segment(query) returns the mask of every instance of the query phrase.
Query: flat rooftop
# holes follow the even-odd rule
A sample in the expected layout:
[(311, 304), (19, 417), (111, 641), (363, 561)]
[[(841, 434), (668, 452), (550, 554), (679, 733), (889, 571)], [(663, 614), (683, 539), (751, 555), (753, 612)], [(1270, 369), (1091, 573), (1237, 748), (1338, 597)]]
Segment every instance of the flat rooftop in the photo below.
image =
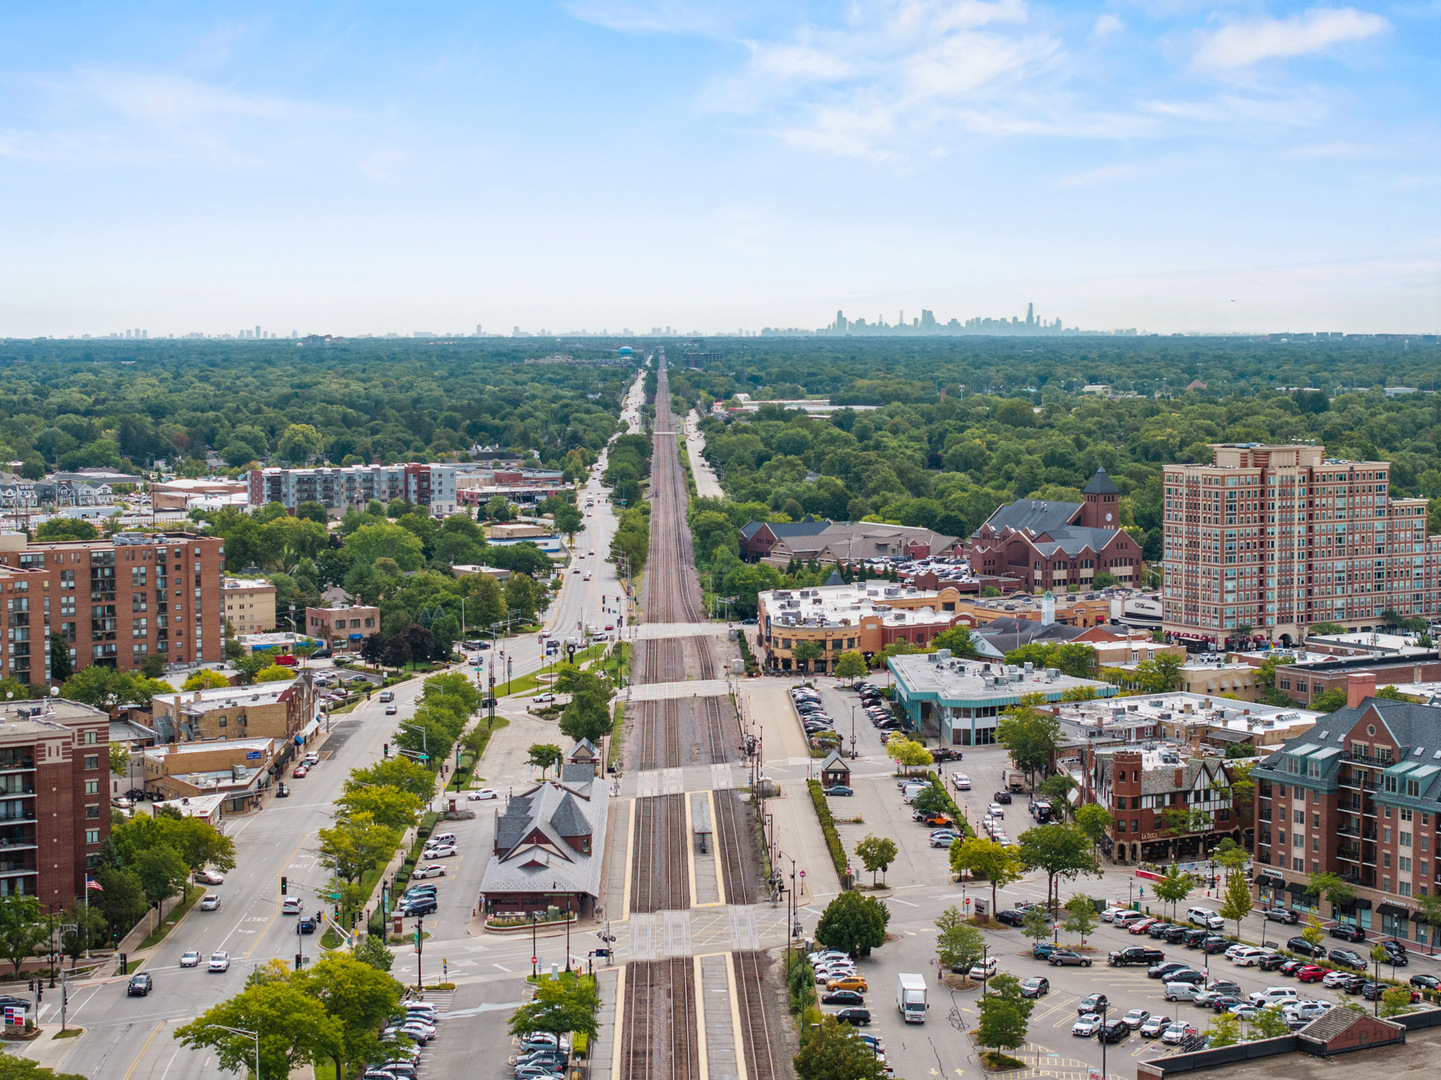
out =
[(885, 626), (902, 626), (927, 623), (954, 617), (954, 612), (941, 612), (938, 591), (921, 590), (881, 579), (844, 584), (804, 589), (774, 590), (761, 593), (765, 610), (771, 616), (774, 626), (804, 628), (859, 626), (863, 618), (879, 617)]
[(108, 721), (108, 714), (84, 704), (60, 698), (55, 699), (7, 702), (0, 711), (0, 742), (51, 736), (78, 723)]
[(1093, 688), (1099, 697), (1111, 697), (1118, 693), (1117, 688), (1105, 682), (1071, 677), (1053, 669), (1038, 669), (1030, 672), (1013, 666), (952, 658), (946, 649), (935, 653), (894, 656), (889, 662), (892, 671), (908, 697), (932, 697), (941, 705), (1006, 707), (1017, 703), (1024, 694), (1041, 693), (1051, 700), (1058, 700), (1066, 690), (1082, 687)]
[(1098, 728), (1135, 726), (1138, 721), (1192, 725), (1246, 732), (1269, 730), (1283, 731), (1282, 739), (1301, 734), (1310, 728), (1322, 714), (1314, 711), (1291, 707), (1279, 707), (1187, 692), (1170, 693), (1062, 704), (1057, 716), (1065, 723), (1085, 728)]
[(156, 694), (152, 700), (179, 708), (197, 707), (203, 711), (226, 706), (232, 703), (237, 708), (275, 704), (296, 683), (292, 681), (260, 683), (241, 687), (223, 687), (194, 691), (181, 691), (171, 694)]
[(189, 754), (210, 752), (215, 750), (256, 751), (264, 752), (270, 749), (274, 740), (267, 738), (256, 738), (252, 739), (212, 740), (180, 743), (170, 743), (153, 748), (147, 748), (144, 752), (146, 757), (158, 758), (176, 754)]

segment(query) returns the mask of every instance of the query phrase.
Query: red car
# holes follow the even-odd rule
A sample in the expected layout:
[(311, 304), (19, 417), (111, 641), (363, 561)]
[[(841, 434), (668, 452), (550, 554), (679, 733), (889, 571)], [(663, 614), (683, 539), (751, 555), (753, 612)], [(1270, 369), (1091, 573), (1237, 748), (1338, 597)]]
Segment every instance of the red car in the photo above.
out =
[(1152, 919), (1144, 919), (1136, 922), (1129, 928), (1129, 932), (1134, 935), (1145, 934), (1150, 926), (1160, 920)]
[(1311, 964), (1300, 968), (1296, 974), (1298, 981), (1309, 983), (1319, 982), (1332, 970), (1318, 965)]
[(302, 763), (297, 765), (293, 770), (292, 777), (298, 779), (306, 777), (308, 773), (308, 766)]

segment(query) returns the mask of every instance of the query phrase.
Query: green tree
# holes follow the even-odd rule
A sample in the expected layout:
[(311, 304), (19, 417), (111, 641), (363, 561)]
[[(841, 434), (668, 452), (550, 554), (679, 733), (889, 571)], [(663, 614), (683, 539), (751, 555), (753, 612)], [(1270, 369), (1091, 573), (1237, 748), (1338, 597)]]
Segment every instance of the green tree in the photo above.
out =
[(991, 913), (996, 911), (998, 889), (1021, 879), (1024, 870), (1015, 847), (1004, 845), (985, 837), (975, 836), (952, 844), (950, 848), (949, 862), (952, 872), (958, 875), (968, 872), (974, 876), (988, 880), (991, 886)]
[(944, 791), (932, 783), (921, 791), (912, 802), (912, 810), (930, 813), (947, 813), (949, 809), (949, 801)]
[(14, 972), (17, 976), (24, 961), (41, 949), (49, 941), (49, 928), (39, 901), (30, 895), (12, 895), (0, 897), (0, 956), (12, 963)]
[(517, 1010), (511, 1017), (509, 1028), (512, 1035), (521, 1036), (541, 1032), (560, 1036), (577, 1033), (593, 1039), (598, 1031), (597, 1016), (600, 1005), (600, 997), (593, 977), (580, 977), (569, 981), (545, 976), (537, 982), (533, 999)]
[(1057, 823), (1032, 828), (1020, 835), (1017, 853), (1022, 864), (1028, 869), (1045, 871), (1048, 881), (1048, 897), (1055, 897), (1057, 879), (1072, 880), (1081, 873), (1096, 874), (1100, 872), (1087, 835), (1076, 826)]
[(1016, 768), (1026, 773), (1030, 777), (1049, 768), (1054, 754), (1060, 743), (1060, 724), (1055, 717), (1040, 712), (1039, 706), (1045, 703), (1043, 695), (1034, 693), (1024, 695), (1018, 705), (1006, 710), (997, 723), (996, 740), (1006, 747)]
[(1273, 1005), (1259, 1011), (1249, 1022), (1248, 1038), (1253, 1040), (1282, 1037), (1290, 1034), (1290, 1028), (1284, 1016), (1280, 1005)]
[(897, 855), (899, 846), (890, 838), (883, 838), (870, 834), (855, 845), (855, 854), (861, 861), (865, 869), (873, 874), (873, 886), (877, 872), (884, 874)]
[(1242, 1023), (1240, 1017), (1230, 1012), (1226, 1012), (1218, 1015), (1210, 1027), (1204, 1033), (1210, 1038), (1209, 1047), (1216, 1048), (1235, 1045), (1242, 1040)]
[(967, 972), (985, 957), (985, 938), (979, 930), (966, 922), (960, 910), (951, 905), (934, 921), (938, 931), (937, 946), (938, 960), (942, 967), (957, 972)]
[(537, 606), (537, 589), (535, 581), (528, 575), (523, 573), (512, 573), (502, 590), (508, 611), (514, 614), (523, 622), (528, 623), (534, 620)]
[(1177, 838), (1183, 837), (1193, 833), (1208, 831), (1213, 820), (1208, 812), (1194, 808), (1181, 806), (1182, 807), (1168, 807), (1162, 810), (1158, 816), (1162, 830)]
[(404, 830), (414, 826), (425, 804), (424, 800), (410, 791), (388, 786), (351, 786), (335, 802), (343, 815), (352, 817), (357, 814), (366, 814), (376, 823), (393, 829)]
[(100, 537), (100, 531), (90, 522), (76, 518), (57, 517), (40, 524), (35, 530), (35, 541), (77, 541), (94, 540)]
[(1032, 907), (1027, 909), (1022, 921), (1021, 928), (1026, 937), (1036, 941), (1051, 935), (1052, 931), (1051, 921), (1043, 910), (1038, 907)]
[(1346, 632), (1345, 627), (1340, 624), (1326, 621), (1328, 622), (1321, 622), (1311, 625), (1308, 631), (1308, 635), (1313, 636), (1325, 636), (1342, 634)]
[(168, 844), (164, 843), (138, 851), (131, 864), (140, 882), (147, 902), (153, 905), (158, 904), (182, 892), (189, 874), (189, 869), (180, 854)]
[(1388, 1018), (1413, 1012), (1410, 989), (1400, 986), (1394, 986), (1381, 993), (1379, 1015), (1384, 1018)]
[(550, 767), (558, 765), (564, 756), (561, 748), (553, 744), (538, 743), (530, 745), (527, 763), (542, 768), (542, 778)]
[(938, 634), (931, 640), (930, 644), (933, 649), (948, 649), (955, 657), (973, 658), (978, 655), (972, 637), (971, 629), (961, 625), (956, 625)]
[(93, 877), (102, 890), (93, 892), (91, 904), (101, 910), (113, 934), (124, 934), (147, 913), (148, 905), (140, 879), (133, 870), (103, 864), (96, 867)]
[(111, 742), (109, 746), (109, 761), (111, 774), (122, 777), (128, 775), (132, 760), (130, 751), (123, 744)]
[(263, 683), (294, 680), (296, 676), (294, 670), (286, 666), (277, 664), (272, 664), (263, 668), (254, 675), (254, 682)]
[(1349, 907), (1355, 896), (1355, 888), (1336, 874), (1328, 872), (1311, 873), (1308, 881), (1307, 894), (1318, 897), (1318, 901), (1327, 901), (1335, 908)]
[(214, 688), (221, 688), (230, 686), (229, 679), (218, 671), (210, 669), (201, 669), (190, 674), (183, 683), (181, 688), (183, 692), (189, 692)]
[(50, 637), (51, 677), (55, 682), (62, 683), (69, 679), (73, 672), (73, 665), (70, 654), (70, 645), (59, 632), (51, 632)]
[(897, 762), (900, 767), (908, 773), (914, 768), (928, 768), (933, 762), (933, 755), (920, 743), (907, 738), (894, 738), (885, 747), (887, 755)]
[(792, 652), (793, 659), (799, 671), (809, 671), (811, 663), (822, 658), (824, 651), (823, 647), (816, 641), (809, 639), (803, 639), (796, 642)]
[(394, 962), (394, 954), (380, 935), (367, 935), (357, 940), (350, 953), (357, 959), (383, 972), (389, 972)]
[(1046, 778), (1037, 789), (1038, 793), (1051, 801), (1061, 817), (1065, 818), (1070, 807), (1070, 793), (1079, 786), (1073, 777), (1066, 773), (1057, 773)]
[(1096, 803), (1088, 803), (1077, 808), (1074, 818), (1075, 825), (1080, 828), (1090, 841), (1093, 849), (1093, 857), (1102, 840), (1115, 825), (1115, 818), (1108, 810)]
[(566, 537), (568, 546), (573, 546), (575, 534), (583, 527), (584, 521), (583, 516), (579, 508), (572, 503), (563, 502), (555, 508), (553, 519), (557, 532)]
[(1320, 946), (1325, 939), (1327, 929), (1315, 913), (1307, 913), (1306, 924), (1301, 931), (1301, 935), (1311, 946)]
[(368, 785), (390, 786), (409, 792), (426, 801), (434, 794), (435, 780), (434, 774), (420, 764), (403, 757), (394, 757), (370, 766), (352, 771), (345, 785), (346, 792)]
[(989, 980), (987, 994), (980, 999), (978, 1006), (980, 1017), (976, 1032), (977, 1041), (981, 1046), (1012, 1050), (1025, 1044), (1029, 1021), (1036, 1000), (1022, 997), (1019, 978), (1007, 973), (998, 973)]
[(1195, 881), (1190, 874), (1182, 871), (1177, 863), (1173, 862), (1167, 867), (1164, 875), (1152, 885), (1157, 898), (1164, 903), (1170, 903), (1172, 910), (1172, 917), (1174, 920), (1178, 905), (1186, 900), (1195, 887)]
[(1314, 696), (1309, 708), (1320, 713), (1328, 715), (1346, 707), (1347, 703), (1347, 694), (1345, 690), (1340, 688), (1335, 688)]
[(502, 495), (495, 495), (488, 500), (484, 508), (486, 516), (489, 520), (503, 523), (509, 521), (512, 515), (512, 509), (508, 500)]
[(367, 872), (388, 859), (399, 843), (402, 835), (399, 829), (378, 823), (366, 812), (356, 812), (329, 828), (319, 830), (319, 863), (344, 882), (359, 882)]
[(403, 988), (400, 983), (384, 971), (344, 953), (332, 953), (324, 956), (312, 966), (291, 976), (292, 982), (308, 996), (320, 1002), (330, 1018), (339, 1022), (343, 1035), (332, 1055), (338, 1077), (346, 1075), (347, 1070), (374, 1058), (380, 1051), (379, 1032), (386, 1020), (397, 1008)]
[[(0, 1055), (0, 1080), (87, 1080), (79, 1074), (59, 1073), (48, 1067), (41, 1066), (35, 1061), (12, 1054)], [(26, 477), (34, 479), (40, 477)]]
[(1398, 701), (1411, 700), (1399, 691), (1395, 685), (1388, 685), (1377, 689), (1374, 696), (1379, 699)]
[(290, 463), (303, 465), (322, 455), (324, 443), (320, 432), (310, 424), (293, 424), (288, 426), (277, 442), (277, 452), (280, 458)]
[(868, 955), (870, 951), (883, 945), (890, 914), (884, 903), (855, 891), (847, 891), (841, 893), (828, 904), (817, 923), (814, 937), (825, 947), (843, 951), (853, 956)]
[(423, 563), (423, 546), (421, 540), (402, 526), (385, 521), (361, 526), (346, 539), (344, 549), (351, 557), (352, 566), (372, 567), (378, 559), (385, 558), (392, 559), (401, 571), (419, 570)]
[(1079, 935), (1083, 944), (1088, 936), (1099, 926), (1100, 920), (1092, 898), (1084, 894), (1075, 894), (1067, 902), (1065, 906), (1067, 917), (1063, 925), (1067, 932)]
[(1239, 939), (1241, 920), (1250, 915), (1253, 908), (1253, 902), (1249, 887), (1243, 875), (1235, 872), (1228, 875), (1224, 890), (1223, 901), (1218, 911), (1219, 915), (1228, 920), (1235, 920), (1237, 927), (1237, 936)]
[(344, 1034), (341, 1022), (327, 1013), (324, 1004), (287, 979), (247, 986), (240, 993), (200, 1014), (195, 1020), (176, 1029), (173, 1037), (194, 1050), (205, 1046), (215, 1050), (221, 1069), (243, 1073), (254, 1067), (255, 1043), (249, 1036), (235, 1035), (224, 1027), (260, 1033), (260, 1075), (256, 1080), (286, 1080), (297, 1067), (334, 1058), (343, 1052)]
[(807, 1026), (802, 1035), (800, 1050), (792, 1059), (797, 1080), (886, 1080), (885, 1070), (878, 1057), (868, 1044), (862, 1041), (852, 1026), (840, 1022), (832, 1015), (823, 1015), (818, 1025)]
[(76, 904), (61, 915), (61, 924), (70, 928), (61, 932), (59, 944), (62, 952), (71, 960), (72, 970), (77, 962), (90, 948), (105, 945), (107, 924), (104, 916), (98, 909), (82, 904)]
[(868, 670), (863, 656), (858, 651), (849, 651), (841, 654), (837, 661), (832, 674), (838, 679), (846, 679), (852, 682), (857, 679), (865, 676)]

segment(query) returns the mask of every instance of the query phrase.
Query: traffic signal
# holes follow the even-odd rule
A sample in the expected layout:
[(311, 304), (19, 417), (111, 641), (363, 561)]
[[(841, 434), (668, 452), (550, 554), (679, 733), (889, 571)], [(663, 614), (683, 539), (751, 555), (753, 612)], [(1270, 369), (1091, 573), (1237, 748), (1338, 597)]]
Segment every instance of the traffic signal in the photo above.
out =
[(282, 896), (286, 895), (288, 882), (286, 876), (282, 876), (280, 880), (280, 891)]
[(295, 971), (301, 971), (303, 960), (303, 956), (300, 952), (295, 955)]
[(382, 756), (383, 760), (388, 758), (388, 743), (383, 743), (383, 751)]

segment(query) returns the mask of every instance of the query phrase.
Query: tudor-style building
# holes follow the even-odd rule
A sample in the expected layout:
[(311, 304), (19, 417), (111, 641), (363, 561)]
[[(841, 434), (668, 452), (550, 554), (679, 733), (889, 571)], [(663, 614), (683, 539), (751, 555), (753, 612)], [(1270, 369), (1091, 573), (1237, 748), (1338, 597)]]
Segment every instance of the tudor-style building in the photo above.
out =
[(1162, 745), (1158, 750), (1134, 746), (1091, 749), (1087, 759), (1088, 787), (1096, 802), (1105, 807), (1116, 820), (1100, 846), (1113, 863), (1129, 864), (1202, 856), (1224, 836), (1239, 840), (1241, 824), (1232, 807), (1230, 763), (1218, 757), (1196, 755), (1181, 745)]
[(1099, 469), (1083, 492), (1082, 503), (1024, 499), (1001, 506), (967, 541), (964, 549), (973, 575), (1007, 575), (1017, 578), (1025, 591), (1051, 590), (1063, 593), (1072, 583), (1086, 589), (1095, 575), (1104, 570), (1124, 585), (1139, 583), (1142, 556), (1140, 547), (1119, 525), (1119, 490), (1103, 469)]
[[(1441, 928), (1428, 926), (1418, 915), (1418, 900), (1441, 891), (1441, 708), (1374, 697), (1375, 675), (1361, 672), (1348, 676), (1348, 706), (1319, 719), (1312, 730), (1288, 742), (1252, 769), (1256, 805), (1255, 880), (1263, 900), (1354, 922), (1378, 934), (1441, 945)], [(1327, 896), (1323, 905), (1306, 893), (1312, 873), (1333, 873), (1355, 887), (1353, 902), (1338, 906)]]

